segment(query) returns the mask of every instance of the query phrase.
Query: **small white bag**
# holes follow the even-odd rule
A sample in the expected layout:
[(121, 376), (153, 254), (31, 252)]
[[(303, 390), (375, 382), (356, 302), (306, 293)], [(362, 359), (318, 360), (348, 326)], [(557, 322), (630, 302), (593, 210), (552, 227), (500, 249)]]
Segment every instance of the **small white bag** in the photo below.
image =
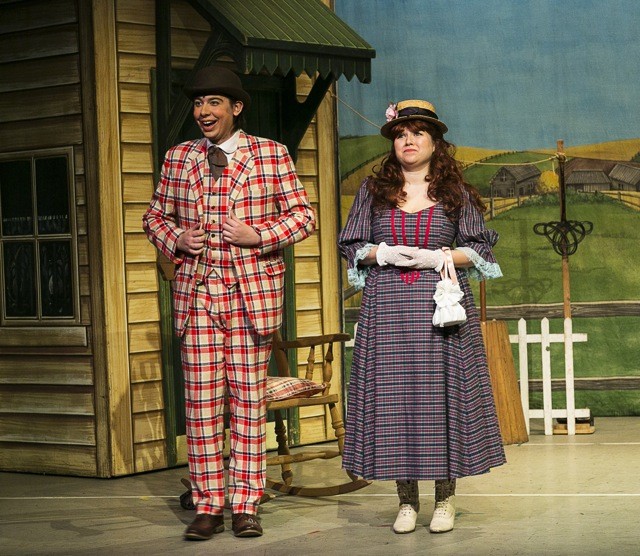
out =
[(465, 309), (460, 303), (464, 295), (459, 286), (451, 252), (449, 248), (443, 247), (442, 249), (445, 255), (445, 262), (441, 271), (441, 279), (436, 285), (436, 290), (433, 297), (436, 303), (432, 321), (434, 326), (439, 327), (444, 327), (456, 325), (464, 323), (467, 319)]

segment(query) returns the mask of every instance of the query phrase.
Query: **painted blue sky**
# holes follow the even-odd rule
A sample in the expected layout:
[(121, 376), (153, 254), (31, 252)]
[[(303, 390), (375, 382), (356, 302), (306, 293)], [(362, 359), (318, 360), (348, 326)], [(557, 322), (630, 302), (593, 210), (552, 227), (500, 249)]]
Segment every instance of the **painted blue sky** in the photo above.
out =
[[(372, 84), (363, 84), (341, 78), (338, 82), (338, 96), (369, 119), (382, 125), (388, 101), (422, 97), (436, 105), (439, 116), (450, 128), (447, 138), (459, 145), (514, 150), (554, 148), (558, 138), (569, 146), (640, 137), (640, 111), (638, 107), (640, 91), (640, 1), (634, 0), (335, 0), (335, 12), (377, 50), (372, 65)], [(339, 104), (340, 136), (376, 134), (376, 129)]]

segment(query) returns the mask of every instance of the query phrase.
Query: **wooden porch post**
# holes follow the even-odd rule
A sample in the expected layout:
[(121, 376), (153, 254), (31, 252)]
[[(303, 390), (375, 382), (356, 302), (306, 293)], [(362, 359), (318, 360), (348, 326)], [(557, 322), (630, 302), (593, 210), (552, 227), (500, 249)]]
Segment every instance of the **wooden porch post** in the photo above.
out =
[(97, 214), (99, 223), (99, 237), (94, 237), (91, 243), (91, 250), (103, 260), (91, 282), (102, 289), (104, 322), (93, 322), (94, 326), (103, 326), (104, 360), (101, 366), (96, 367), (98, 372), (105, 372), (104, 391), (96, 389), (97, 407), (102, 402), (107, 415), (96, 414), (99, 420), (106, 419), (108, 424), (108, 441), (110, 448), (108, 453), (98, 450), (99, 459), (109, 457), (108, 465), (103, 461), (98, 463), (99, 468), (107, 468), (111, 476), (128, 474), (134, 472), (128, 333), (126, 302), (125, 257), (120, 142), (115, 5), (111, 0), (93, 0), (91, 7), (93, 19), (93, 41), (95, 72), (95, 114), (97, 133), (95, 138), (97, 159), (87, 160), (84, 164), (97, 166)]

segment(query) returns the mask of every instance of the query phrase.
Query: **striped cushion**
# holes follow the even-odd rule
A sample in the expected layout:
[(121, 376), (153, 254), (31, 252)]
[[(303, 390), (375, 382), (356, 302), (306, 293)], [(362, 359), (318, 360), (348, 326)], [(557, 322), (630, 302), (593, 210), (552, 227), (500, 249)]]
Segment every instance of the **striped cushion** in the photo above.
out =
[(303, 378), (289, 377), (275, 377), (267, 376), (266, 397), (267, 401), (282, 400), (292, 398), (310, 397), (323, 391), (325, 387), (324, 384), (320, 384)]

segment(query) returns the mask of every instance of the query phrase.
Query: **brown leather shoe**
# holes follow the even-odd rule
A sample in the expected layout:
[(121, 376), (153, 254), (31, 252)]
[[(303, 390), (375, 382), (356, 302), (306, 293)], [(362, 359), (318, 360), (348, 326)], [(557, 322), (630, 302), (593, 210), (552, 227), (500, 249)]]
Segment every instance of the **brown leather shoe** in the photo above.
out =
[(255, 515), (244, 513), (232, 514), (232, 526), (233, 532), (236, 537), (253, 537), (262, 536), (263, 530)]
[(223, 515), (198, 514), (192, 523), (187, 528), (183, 537), (187, 540), (208, 540), (215, 534), (223, 532), (225, 528), (224, 524)]

